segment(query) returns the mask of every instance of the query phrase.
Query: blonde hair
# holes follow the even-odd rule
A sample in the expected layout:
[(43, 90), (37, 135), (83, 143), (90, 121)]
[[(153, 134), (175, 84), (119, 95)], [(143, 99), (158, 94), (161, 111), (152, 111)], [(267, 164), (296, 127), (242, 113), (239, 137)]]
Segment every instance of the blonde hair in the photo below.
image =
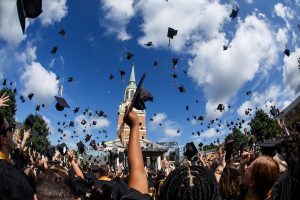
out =
[(253, 161), (252, 165), (251, 174), (251, 178), (254, 182), (254, 187), (253, 185), (252, 191), (248, 192), (246, 200), (247, 199), (271, 200), (272, 189), (279, 176), (279, 168), (278, 164), (275, 160), (268, 156), (260, 156), (255, 160)]

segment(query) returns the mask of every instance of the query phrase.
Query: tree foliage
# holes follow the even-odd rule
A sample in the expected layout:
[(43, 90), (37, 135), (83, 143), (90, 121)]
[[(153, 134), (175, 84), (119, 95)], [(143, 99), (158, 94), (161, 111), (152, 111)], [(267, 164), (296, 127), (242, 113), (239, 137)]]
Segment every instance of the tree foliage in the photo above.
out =
[(269, 115), (262, 110), (257, 110), (254, 117), (251, 121), (250, 123), (251, 129), (251, 134), (254, 135), (258, 143), (259, 142), (266, 140), (275, 138), (279, 138), (282, 134), (282, 131), (276, 120), (268, 116)]
[(215, 145), (212, 143), (208, 145), (204, 145), (203, 147), (203, 151), (208, 151), (213, 149), (217, 149), (217, 145)]
[[(29, 119), (31, 115), (34, 119), (34, 121), (35, 121), (33, 125), (32, 130), (34, 129), (39, 132), (39, 135), (36, 137), (32, 137), (27, 141), (27, 145), (31, 147), (39, 152), (43, 152), (48, 147), (50, 143), (48, 139), (49, 132), (49, 128), (47, 124), (41, 115), (35, 114), (36, 115), (30, 114), (25, 120), (24, 122), (24, 126), (25, 130), (27, 130), (30, 128), (28, 119)], [(21, 129), (21, 135), (24, 131), (24, 128), (22, 131)]]
[(233, 153), (234, 155), (238, 155), (239, 151), (243, 151), (248, 145), (248, 136), (244, 134), (238, 129), (233, 129), (232, 133), (228, 134), (225, 138), (225, 142), (227, 142), (231, 140), (234, 140), (233, 147)]
[(14, 127), (15, 122), (16, 104), (15, 97), (15, 93), (10, 89), (6, 88), (2, 88), (0, 92), (0, 98), (6, 91), (6, 95), (8, 95), (10, 100), (6, 103), (8, 106), (0, 108), (0, 112), (3, 116), (4, 115), (8, 122), (11, 127)]

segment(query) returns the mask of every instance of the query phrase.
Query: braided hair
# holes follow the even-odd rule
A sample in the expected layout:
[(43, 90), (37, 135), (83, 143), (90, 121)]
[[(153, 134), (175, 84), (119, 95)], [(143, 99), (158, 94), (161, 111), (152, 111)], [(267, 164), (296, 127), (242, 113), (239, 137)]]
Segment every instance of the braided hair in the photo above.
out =
[(213, 174), (203, 167), (199, 166), (180, 166), (170, 173), (166, 179), (160, 191), (160, 200), (217, 200), (221, 199), (220, 197), (219, 188), (218, 184)]

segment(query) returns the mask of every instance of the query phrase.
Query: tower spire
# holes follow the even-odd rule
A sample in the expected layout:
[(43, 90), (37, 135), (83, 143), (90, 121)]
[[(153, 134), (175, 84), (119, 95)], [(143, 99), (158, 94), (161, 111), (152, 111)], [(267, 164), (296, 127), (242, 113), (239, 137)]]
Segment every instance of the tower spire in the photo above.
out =
[(130, 77), (129, 84), (130, 84), (134, 83), (135, 85), (135, 74), (134, 65), (133, 63)]

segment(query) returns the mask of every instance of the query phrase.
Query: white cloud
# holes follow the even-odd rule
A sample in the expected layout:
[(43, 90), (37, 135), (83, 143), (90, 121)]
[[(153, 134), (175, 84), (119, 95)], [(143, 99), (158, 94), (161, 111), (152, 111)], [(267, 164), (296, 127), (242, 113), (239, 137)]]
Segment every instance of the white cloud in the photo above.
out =
[(283, 19), (285, 21), (286, 25), (286, 26), (289, 30), (291, 27), (289, 23), (289, 20), (293, 19), (295, 14), (293, 10), (290, 8), (286, 6), (285, 6), (281, 3), (277, 3), (274, 7), (275, 14), (279, 17)]
[(294, 51), (296, 52), (291, 52), (291, 54), (289, 57), (285, 56), (284, 58), (283, 75), (283, 82), (286, 88), (295, 94), (299, 94), (300, 90), (300, 78), (299, 74), (297, 58), (299, 58), (300, 54), (300, 48), (298, 48)]
[(178, 137), (181, 135), (182, 131), (181, 130), (178, 134), (177, 132), (178, 128), (180, 131), (180, 127), (178, 123), (174, 121), (168, 119), (168, 115), (167, 117), (166, 113), (157, 113), (156, 116), (153, 117), (153, 121), (152, 121), (148, 124), (150, 129), (151, 130), (153, 131), (161, 129), (165, 137), (164, 139), (163, 137), (163, 141), (170, 140), (174, 139), (174, 137)]
[(51, 123), (50, 118), (49, 120), (46, 116), (42, 115), (42, 117), (46, 123), (48, 128), (49, 128), (49, 132), (52, 134), (56, 133), (55, 132), (55, 130)]
[(276, 36), (276, 42), (278, 42), (278, 46), (283, 49), (285, 48), (285, 44), (286, 46), (288, 42), (288, 40), (287, 36), (288, 30), (287, 28), (279, 28)]
[(220, 137), (220, 133), (216, 132), (215, 128), (211, 128), (207, 130), (200, 134), (200, 136), (196, 135), (190, 136), (189, 139), (193, 141), (193, 142), (197, 144), (197, 143), (205, 141), (205, 140), (215, 138)]
[(252, 4), (253, 2), (253, 0), (244, 0), (247, 2), (245, 3)]
[(43, 11), (39, 17), (39, 19), (42, 25), (45, 26), (51, 25), (55, 23), (56, 22), (60, 22), (67, 14), (68, 13), (67, 0), (43, 0), (43, 2), (42, 7)]
[(210, 113), (218, 103), (226, 104), (238, 91), (247, 81), (251, 81), (257, 73), (267, 71), (276, 63), (277, 57), (277, 49), (274, 35), (262, 14), (259, 14), (260, 18), (254, 14), (251, 15), (246, 17), (244, 21), (239, 21), (238, 27), (230, 46), (233, 47), (224, 52), (221, 46), (226, 37), (221, 33), (216, 37), (207, 41), (200, 41), (194, 44), (196, 57), (191, 61), (189, 62), (190, 66), (188, 73), (204, 90), (204, 92), (208, 100), (206, 107), (208, 115), (214, 115)]
[[(1, 38), (9, 43), (14, 45), (18, 45), (20, 42), (26, 38), (26, 35), (23, 35), (21, 27), (18, 16), (17, 11), (16, 1), (8, 0), (1, 0), (0, 3), (0, 40)], [(26, 26), (30, 25), (29, 24), (28, 19), (26, 22)]]
[(54, 97), (57, 93), (58, 89), (58, 80), (56, 80), (56, 76), (53, 72), (49, 71), (46, 70), (40, 63), (36, 62), (32, 62), (32, 63), (26, 65), (25, 70), (21, 76), (20, 78), (24, 85), (23, 94), (27, 96), (30, 92), (34, 94), (34, 98), (33, 99), (39, 104), (49, 104), (53, 101)]
[(145, 42), (152, 41), (156, 47), (168, 47), (167, 28), (171, 27), (178, 30), (178, 33), (171, 42), (171, 48), (175, 50), (182, 50), (186, 46), (190, 46), (190, 43), (199, 36), (200, 31), (203, 35), (202, 39), (215, 37), (224, 22), (229, 19), (230, 6), (222, 5), (217, 1), (213, 1), (205, 0), (201, 1), (195, 0), (191, 0), (187, 4), (185, 0), (175, 0), (167, 2), (159, 0), (146, 0), (138, 2), (137, 8), (142, 14), (144, 22), (141, 26), (144, 36), (139, 38), (139, 42), (142, 46)]
[(126, 32), (126, 27), (132, 17), (134, 16), (135, 12), (133, 7), (134, 5), (134, 0), (121, 0), (123, 1), (115, 0), (100, 0), (101, 5), (101, 9), (105, 12), (104, 21), (101, 17), (100, 21), (101, 25), (104, 25), (109, 33), (116, 33), (119, 40), (125, 41), (123, 40), (128, 40), (132, 37)]

